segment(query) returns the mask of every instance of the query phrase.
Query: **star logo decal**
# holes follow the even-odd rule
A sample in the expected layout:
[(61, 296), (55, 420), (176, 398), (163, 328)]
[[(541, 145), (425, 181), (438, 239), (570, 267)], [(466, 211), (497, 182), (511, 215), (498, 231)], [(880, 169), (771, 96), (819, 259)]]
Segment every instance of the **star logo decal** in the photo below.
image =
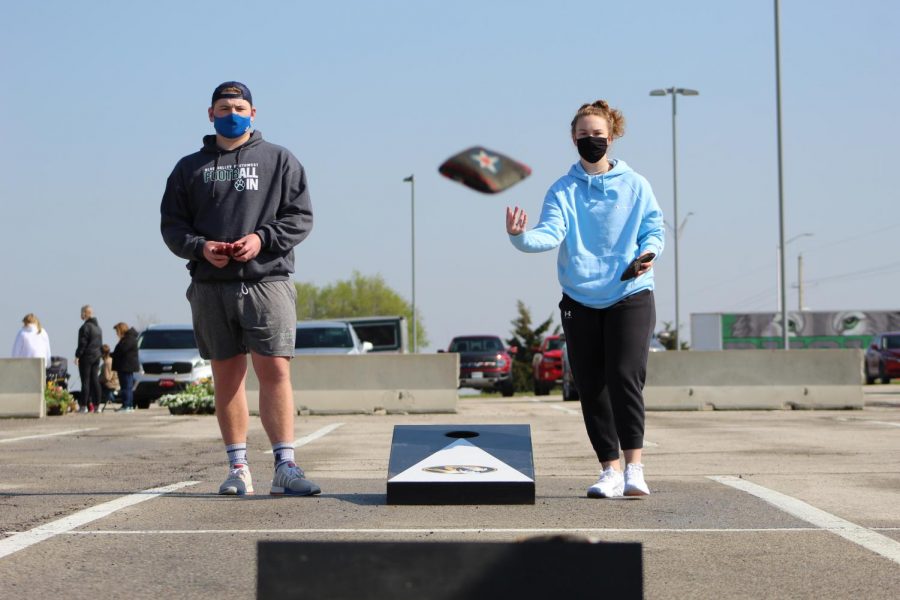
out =
[(498, 172), (497, 165), (500, 160), (498, 156), (491, 156), (483, 149), (479, 149), (478, 154), (473, 154), (469, 157), (478, 164), (481, 169), (489, 171), (494, 174)]

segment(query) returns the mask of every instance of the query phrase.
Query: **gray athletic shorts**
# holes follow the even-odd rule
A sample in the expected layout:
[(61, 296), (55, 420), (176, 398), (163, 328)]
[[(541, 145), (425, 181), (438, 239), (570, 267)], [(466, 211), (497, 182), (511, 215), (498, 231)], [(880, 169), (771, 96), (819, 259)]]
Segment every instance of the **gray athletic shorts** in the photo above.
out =
[(293, 357), (296, 332), (296, 289), (292, 281), (269, 281), (252, 283), (236, 282), (192, 282), (187, 291), (186, 295), (191, 307), (194, 332), (201, 356), (205, 359), (224, 360), (249, 351), (265, 356), (280, 356)]

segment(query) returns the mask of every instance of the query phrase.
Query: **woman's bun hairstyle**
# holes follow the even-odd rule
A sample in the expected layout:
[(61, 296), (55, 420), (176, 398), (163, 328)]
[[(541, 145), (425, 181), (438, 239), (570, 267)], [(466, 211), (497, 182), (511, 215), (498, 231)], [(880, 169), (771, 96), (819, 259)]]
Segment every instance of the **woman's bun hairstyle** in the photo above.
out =
[(621, 111), (610, 107), (608, 103), (604, 100), (597, 100), (589, 104), (583, 104), (578, 110), (571, 123), (571, 132), (574, 137), (577, 121), (582, 117), (590, 115), (595, 115), (603, 117), (607, 120), (609, 127), (609, 141), (622, 137), (625, 130), (625, 119)]

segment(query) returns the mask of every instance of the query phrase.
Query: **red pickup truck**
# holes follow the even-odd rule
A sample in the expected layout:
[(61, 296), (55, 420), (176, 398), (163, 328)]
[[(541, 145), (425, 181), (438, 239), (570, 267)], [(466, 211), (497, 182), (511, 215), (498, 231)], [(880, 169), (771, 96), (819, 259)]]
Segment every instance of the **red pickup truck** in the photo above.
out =
[(535, 395), (547, 395), (555, 385), (562, 384), (562, 349), (565, 339), (559, 335), (552, 335), (546, 337), (535, 353), (532, 363), (534, 390)]
[(465, 387), (498, 391), (505, 397), (514, 396), (514, 385), (512, 377), (512, 359), (511, 354), (515, 354), (515, 348), (505, 348), (501, 339), (497, 336), (481, 335), (455, 336), (451, 342), (447, 352), (455, 352), (460, 354), (459, 388)]

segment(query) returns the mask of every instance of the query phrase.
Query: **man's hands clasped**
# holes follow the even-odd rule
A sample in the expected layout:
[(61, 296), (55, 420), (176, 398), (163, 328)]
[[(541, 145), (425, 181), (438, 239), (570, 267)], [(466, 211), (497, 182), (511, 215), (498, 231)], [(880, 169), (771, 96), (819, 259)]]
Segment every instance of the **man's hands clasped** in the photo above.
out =
[(203, 255), (206, 260), (218, 268), (224, 268), (231, 259), (245, 263), (256, 257), (259, 253), (261, 249), (261, 239), (257, 234), (251, 233), (232, 243), (213, 241), (206, 241), (203, 248)]

